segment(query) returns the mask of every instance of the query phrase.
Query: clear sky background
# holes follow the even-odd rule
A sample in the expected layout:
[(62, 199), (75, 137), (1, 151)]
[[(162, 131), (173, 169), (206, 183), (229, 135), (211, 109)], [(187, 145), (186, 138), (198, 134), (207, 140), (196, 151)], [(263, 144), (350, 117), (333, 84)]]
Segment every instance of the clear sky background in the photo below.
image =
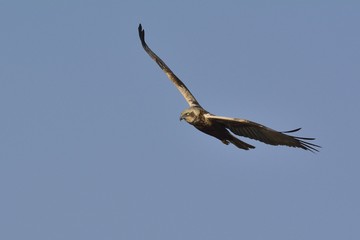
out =
[[(359, 146), (360, 98), (360, 2), (352, 1), (182, 1), (10, 1), (0, 1), (0, 239), (53, 239), (122, 239), (126, 240), (147, 239), (162, 240), (177, 239), (318, 240), (360, 240)], [(188, 106), (177, 90), (141, 47), (137, 30), (139, 22), (143, 25), (149, 45), (187, 85), (204, 107), (213, 114), (250, 119), (278, 130), (286, 130), (302, 127), (299, 136), (316, 137), (315, 143), (324, 147), (316, 154), (299, 149), (269, 146), (256, 141), (245, 140), (257, 147), (252, 151), (244, 151), (201, 133), (185, 122), (179, 122), (180, 112)]]

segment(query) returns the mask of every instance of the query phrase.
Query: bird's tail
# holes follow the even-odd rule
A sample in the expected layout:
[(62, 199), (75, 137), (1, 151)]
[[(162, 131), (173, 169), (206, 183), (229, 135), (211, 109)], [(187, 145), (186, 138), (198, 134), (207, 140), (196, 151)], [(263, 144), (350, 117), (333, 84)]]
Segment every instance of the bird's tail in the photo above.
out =
[(231, 139), (227, 140), (229, 141), (236, 146), (241, 149), (247, 150), (255, 148), (255, 147), (242, 141), (231, 135)]

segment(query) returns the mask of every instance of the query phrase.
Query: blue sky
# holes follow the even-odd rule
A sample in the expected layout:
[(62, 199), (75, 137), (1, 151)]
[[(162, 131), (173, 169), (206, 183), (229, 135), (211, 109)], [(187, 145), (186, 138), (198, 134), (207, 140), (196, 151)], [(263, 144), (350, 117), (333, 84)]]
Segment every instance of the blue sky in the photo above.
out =
[[(353, 1), (273, 1), (217, 1), (176, 1), (0, 1), (0, 107), (1, 111), (0, 158), (0, 239), (8, 239), (226, 239), (273, 240), (328, 239), (359, 239), (360, 208), (358, 147), (360, 130), (359, 126), (360, 30), (360, 4)], [(179, 113), (188, 106), (181, 95), (141, 47), (137, 31), (139, 22), (143, 25), (149, 45), (187, 85), (202, 105), (213, 114), (250, 119), (278, 130), (286, 130), (302, 127), (301, 136), (317, 138), (315, 143), (323, 147), (318, 154), (287, 147), (275, 147), (245, 139), (257, 149), (243, 151), (200, 132), (184, 122), (179, 122)]]

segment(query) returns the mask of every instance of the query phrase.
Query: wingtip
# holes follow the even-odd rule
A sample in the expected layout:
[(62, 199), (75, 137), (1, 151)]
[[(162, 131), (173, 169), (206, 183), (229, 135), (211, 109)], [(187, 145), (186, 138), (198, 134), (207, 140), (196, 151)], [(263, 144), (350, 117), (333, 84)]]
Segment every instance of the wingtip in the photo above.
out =
[[(296, 146), (301, 148), (303, 148), (301, 149), (307, 150), (313, 153), (319, 152), (321, 147), (321, 146), (305, 141), (301, 140), (305, 138), (302, 138), (296, 137), (294, 138), (297, 139), (299, 141), (300, 145), (301, 146)], [(306, 138), (304, 139), (309, 140), (314, 140), (314, 138)]]
[(141, 22), (138, 27), (138, 31), (141, 42), (143, 47), (146, 47), (145, 38), (145, 31), (142, 27)]
[(142, 27), (141, 22), (138, 27), (138, 31), (140, 38), (143, 38), (144, 34), (144, 29)]
[(291, 133), (296, 132), (302, 129), (300, 128), (296, 128), (298, 129), (295, 129), (287, 131), (283, 131), (282, 133)]

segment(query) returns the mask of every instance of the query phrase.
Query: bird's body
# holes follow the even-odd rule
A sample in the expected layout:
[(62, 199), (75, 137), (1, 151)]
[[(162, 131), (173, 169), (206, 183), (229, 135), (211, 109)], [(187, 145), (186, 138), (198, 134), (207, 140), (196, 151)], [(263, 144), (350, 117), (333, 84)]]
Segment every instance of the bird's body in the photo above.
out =
[(286, 134), (300, 130), (300, 128), (285, 132), (279, 132), (254, 122), (244, 119), (224, 117), (215, 115), (210, 113), (201, 107), (199, 103), (183, 83), (170, 69), (148, 46), (145, 41), (145, 33), (140, 23), (138, 30), (141, 42), (144, 49), (149, 55), (160, 67), (174, 84), (188, 103), (190, 107), (186, 109), (181, 113), (180, 120), (184, 119), (186, 121), (202, 132), (220, 140), (227, 145), (231, 143), (241, 149), (248, 150), (255, 147), (240, 140), (233, 135), (234, 134), (261, 141), (267, 144), (276, 145), (283, 145), (292, 147), (296, 147), (311, 151), (318, 151), (316, 148), (321, 146), (310, 143), (304, 140), (314, 140), (314, 138), (306, 138), (291, 136)]
[(196, 107), (191, 107), (186, 109), (181, 113), (180, 120), (184, 120), (183, 119), (196, 128), (200, 131), (204, 133), (214, 137), (220, 140), (227, 145), (231, 143), (235, 145), (240, 148), (247, 150), (254, 147), (240, 140), (235, 137), (221, 124), (206, 117), (212, 115), (205, 110), (201, 107), (194, 106)]

